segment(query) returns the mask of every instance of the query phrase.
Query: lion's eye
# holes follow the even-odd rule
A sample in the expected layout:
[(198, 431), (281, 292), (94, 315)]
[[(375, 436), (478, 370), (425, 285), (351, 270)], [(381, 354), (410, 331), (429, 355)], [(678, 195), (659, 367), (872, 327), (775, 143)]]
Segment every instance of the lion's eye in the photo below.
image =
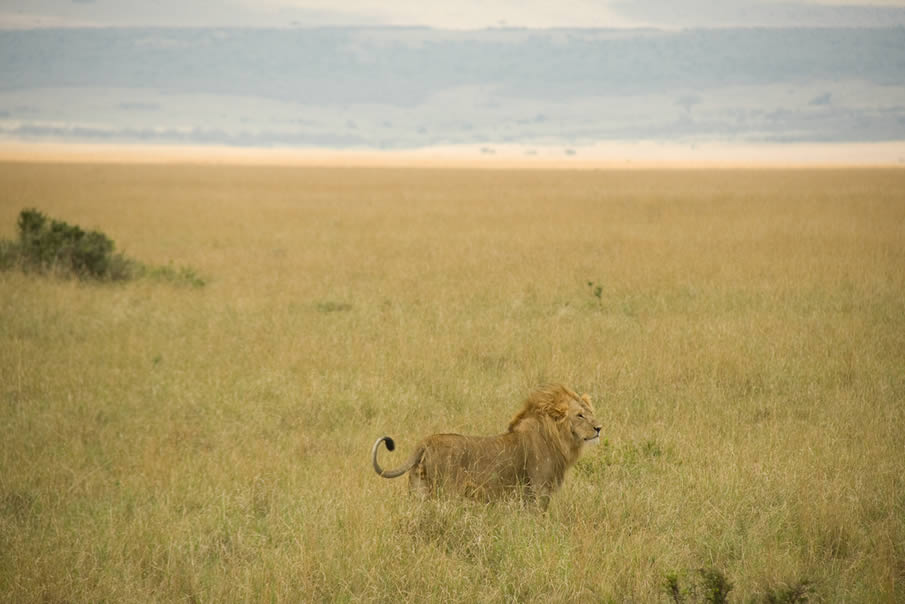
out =
[(584, 415), (580, 413), (576, 416), (579, 418), (584, 419)]

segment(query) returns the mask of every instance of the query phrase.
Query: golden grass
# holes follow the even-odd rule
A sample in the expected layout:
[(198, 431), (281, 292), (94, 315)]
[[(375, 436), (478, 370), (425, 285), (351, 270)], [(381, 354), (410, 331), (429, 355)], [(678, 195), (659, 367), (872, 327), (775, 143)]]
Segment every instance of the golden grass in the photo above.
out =
[[(670, 573), (688, 590), (701, 568), (719, 570), (733, 585), (730, 601), (761, 601), (803, 584), (812, 599), (831, 601), (903, 601), (905, 588), (905, 170), (497, 171), (0, 163), (0, 237), (13, 238), (16, 215), (25, 206), (109, 235), (127, 255), (149, 263), (193, 266), (209, 283), (200, 289), (147, 280), (101, 285), (0, 272), (0, 596), (7, 601), (201, 601), (424, 600), (651, 601), (668, 599), (663, 584)], [(434, 431), (501, 432), (529, 389), (546, 380), (562, 381), (593, 396), (607, 442), (586, 452), (545, 515), (459, 500), (418, 504), (406, 496), (404, 480), (380, 480), (369, 466), (368, 451), (376, 436), (391, 434), (405, 454), (419, 437)]]

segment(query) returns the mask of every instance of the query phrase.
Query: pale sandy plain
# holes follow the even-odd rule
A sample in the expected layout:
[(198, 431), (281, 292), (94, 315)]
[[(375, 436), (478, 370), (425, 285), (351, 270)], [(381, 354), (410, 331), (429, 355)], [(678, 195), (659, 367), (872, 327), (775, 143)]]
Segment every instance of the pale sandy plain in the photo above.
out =
[(442, 167), (506, 169), (532, 168), (549, 169), (606, 169), (786, 167), (905, 166), (905, 141), (870, 143), (816, 144), (812, 143), (768, 144), (626, 142), (610, 142), (587, 146), (564, 147), (482, 144), (387, 151), (373, 150), (338, 150), (307, 148), (245, 148), (218, 146), (47, 143), (0, 141), (0, 161), (94, 162), (109, 163), (180, 163), (270, 165), (330, 166)]

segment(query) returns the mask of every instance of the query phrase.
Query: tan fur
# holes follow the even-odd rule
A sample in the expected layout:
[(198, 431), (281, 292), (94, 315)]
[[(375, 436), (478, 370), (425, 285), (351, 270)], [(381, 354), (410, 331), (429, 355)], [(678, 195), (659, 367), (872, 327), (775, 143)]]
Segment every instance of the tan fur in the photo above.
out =
[(391, 452), (395, 446), (390, 437), (379, 438), (372, 447), (372, 462), (375, 470), (381, 477), (394, 478), (408, 472), (410, 491), (425, 496), (451, 492), (488, 501), (510, 493), (527, 496), (545, 510), (550, 497), (562, 484), (566, 471), (578, 458), (585, 443), (597, 438), (600, 430), (588, 395), (579, 396), (566, 386), (552, 385), (538, 389), (526, 400), (522, 409), (511, 421), (507, 432), (496, 436), (483, 437), (454, 434), (434, 434), (421, 441), (404, 465), (392, 470), (383, 470), (376, 459), (380, 444), (384, 441)]

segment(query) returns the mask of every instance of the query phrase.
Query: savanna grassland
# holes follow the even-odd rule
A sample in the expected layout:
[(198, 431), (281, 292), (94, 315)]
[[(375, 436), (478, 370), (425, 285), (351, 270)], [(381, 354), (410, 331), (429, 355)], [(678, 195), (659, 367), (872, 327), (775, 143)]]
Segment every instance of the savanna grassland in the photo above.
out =
[[(0, 597), (8, 602), (309, 601), (720, 601), (743, 602), (905, 602), (905, 170), (540, 171), (106, 165), (2, 163), (0, 167), (0, 238), (14, 239), (17, 213), (25, 207), (108, 234), (125, 254), (150, 264), (192, 267), (205, 281), (204, 287), (144, 278), (122, 283), (86, 282), (12, 270), (0, 272)], [(587, 450), (544, 516), (507, 502), (488, 506), (460, 500), (419, 503), (407, 496), (405, 480), (381, 480), (370, 467), (369, 448), (378, 436), (391, 434), (402, 450), (380, 457), (385, 466), (400, 463), (420, 436), (437, 431), (501, 433), (529, 390), (546, 381), (563, 382), (593, 396), (605, 441)]]

